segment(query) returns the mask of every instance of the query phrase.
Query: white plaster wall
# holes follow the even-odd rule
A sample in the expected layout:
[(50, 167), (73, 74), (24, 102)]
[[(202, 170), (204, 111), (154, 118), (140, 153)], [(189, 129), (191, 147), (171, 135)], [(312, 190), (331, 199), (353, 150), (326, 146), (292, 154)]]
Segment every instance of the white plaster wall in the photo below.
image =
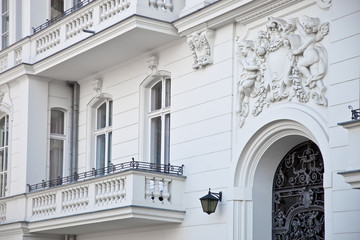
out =
[(331, 158), (333, 170), (333, 190), (332, 194), (333, 216), (333, 240), (344, 239), (354, 240), (360, 238), (360, 198), (360, 191), (351, 189), (350, 185), (345, 183), (343, 177), (336, 173), (346, 169), (348, 161), (348, 153), (347, 149), (348, 141), (348, 136), (347, 131), (336, 123), (347, 121), (351, 119), (350, 111), (347, 107), (351, 105), (355, 108), (360, 108), (360, 72), (359, 68), (360, 64), (360, 48), (358, 47), (360, 28), (353, 25), (360, 20), (360, 1), (348, 0), (346, 1), (335, 1), (331, 9), (331, 41), (329, 54), (330, 78), (330, 85), (329, 90), (330, 94), (329, 101), (329, 131), (331, 151)]
[[(143, 161), (141, 152), (140, 111), (140, 85), (150, 72), (146, 64), (147, 59), (155, 53), (160, 57), (159, 69), (171, 72), (172, 84), (171, 129), (171, 163), (185, 166), (186, 185), (183, 197), (186, 214), (183, 224), (177, 224), (84, 234), (79, 234), (76, 239), (115, 239), (121, 234), (121, 239), (217, 239), (233, 239), (232, 231), (239, 226), (233, 220), (233, 204), (229, 200), (234, 183), (235, 168), (246, 142), (268, 123), (277, 118), (286, 118), (286, 113), (306, 112), (300, 117), (292, 115), (289, 118), (308, 125), (309, 134), (320, 136), (320, 129), (329, 135), (328, 139), (322, 136), (318, 143), (326, 158), (326, 195), (327, 235), (327, 239), (360, 240), (360, 191), (351, 189), (337, 172), (345, 169), (347, 161), (347, 132), (336, 123), (351, 119), (347, 105), (352, 104), (355, 108), (359, 108), (359, 78), (360, 54), (358, 46), (360, 29), (352, 26), (360, 20), (360, 2), (356, 0), (336, 0), (328, 11), (321, 10), (313, 1), (296, 4), (272, 15), (285, 19), (304, 15), (320, 17), (321, 22), (330, 22), (330, 33), (322, 42), (329, 54), (329, 70), (324, 80), (328, 88), (327, 95), (329, 102), (328, 107), (319, 106), (311, 102), (305, 105), (284, 101), (273, 104), (257, 117), (249, 115), (242, 129), (238, 128), (236, 115), (234, 111), (236, 102), (236, 82), (239, 75), (239, 68), (234, 49), (236, 36), (248, 39), (254, 38), (258, 31), (265, 28), (267, 17), (261, 18), (245, 26), (229, 24), (216, 30), (214, 57), (214, 63), (198, 70), (192, 70), (193, 58), (184, 38), (107, 70), (80, 80), (79, 153), (79, 172), (90, 170), (94, 165), (90, 161), (92, 150), (88, 147), (91, 135), (89, 131), (88, 104), (96, 95), (91, 85), (94, 79), (103, 79), (102, 93), (107, 93), (113, 97), (113, 163), (128, 161), (133, 157), (137, 160)], [(70, 109), (69, 89), (62, 83), (52, 82), (47, 85), (39, 80), (21, 80), (11, 88), (13, 107), (11, 168), (11, 190), (13, 194), (24, 192), (26, 181), (18, 176), (26, 176), (31, 183), (39, 182), (46, 175), (45, 164), (47, 151), (42, 136), (48, 141), (49, 109), (54, 106)], [(215, 213), (209, 216), (202, 212), (198, 198), (206, 194), (209, 187), (214, 191), (223, 191), (224, 199)], [(40, 133), (37, 139), (43, 148), (39, 150), (36, 145), (28, 145), (35, 133), (28, 126), (34, 126)], [(253, 198), (267, 198), (271, 202), (271, 196), (264, 196), (263, 185), (254, 192)], [(318, 123), (316, 129), (305, 115), (311, 115)], [(258, 232), (253, 239), (262, 239), (264, 233)], [(275, 160), (265, 167), (276, 168)], [(254, 207), (262, 207), (260, 202), (254, 201)], [(34, 169), (42, 169), (39, 174), (35, 176)], [(261, 176), (262, 172), (257, 171), (254, 178)], [(42, 103), (41, 98), (48, 99), (48, 103)], [(240, 216), (244, 217), (245, 213), (240, 212)]]

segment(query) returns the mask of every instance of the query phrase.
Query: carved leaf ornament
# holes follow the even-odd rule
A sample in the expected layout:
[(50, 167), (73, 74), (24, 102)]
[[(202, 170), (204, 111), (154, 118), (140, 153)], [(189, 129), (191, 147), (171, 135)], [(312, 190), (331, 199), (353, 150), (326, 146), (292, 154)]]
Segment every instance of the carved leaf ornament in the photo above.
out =
[(259, 31), (255, 40), (243, 40), (237, 39), (237, 54), (239, 62), (242, 68), (238, 81), (237, 89), (238, 95), (238, 103), (239, 127), (243, 126), (245, 119), (250, 111), (249, 101), (253, 98), (255, 102), (252, 107), (251, 112), (255, 117), (262, 112), (264, 106), (268, 106), (272, 103), (286, 99), (292, 101), (296, 99), (301, 103), (306, 103), (311, 99), (320, 105), (327, 106), (327, 100), (325, 96), (326, 88), (323, 82), (323, 79), (327, 72), (328, 58), (326, 49), (320, 43), (329, 31), (329, 23), (320, 23), (320, 19), (303, 16), (301, 19), (297, 18), (287, 21), (280, 19), (269, 17), (266, 27), (266, 31)]

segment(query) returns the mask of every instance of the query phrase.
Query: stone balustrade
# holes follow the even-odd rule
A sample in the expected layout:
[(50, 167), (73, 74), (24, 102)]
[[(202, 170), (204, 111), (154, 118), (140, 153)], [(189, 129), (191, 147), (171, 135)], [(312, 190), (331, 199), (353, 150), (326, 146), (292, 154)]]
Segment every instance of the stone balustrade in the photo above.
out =
[(0, 224), (4, 223), (6, 220), (6, 206), (7, 208), (6, 202), (2, 202), (1, 204), (0, 202)]
[(56, 193), (52, 192), (51, 193), (41, 194), (32, 198), (32, 216), (36, 217), (47, 216), (54, 214), (56, 210)]
[[(154, 215), (154, 219), (159, 217), (157, 211), (166, 216), (170, 213), (175, 214), (183, 214), (183, 198), (185, 177), (180, 175), (144, 170), (135, 169), (109, 174), (72, 183), (65, 185), (56, 185), (47, 189), (41, 190), (3, 199), (0, 202), (0, 224), (6, 224), (14, 222), (26, 222), (47, 225), (47, 220), (53, 223), (57, 218), (66, 223), (66, 219), (75, 216), (83, 216), (85, 222), (89, 215), (88, 213), (102, 213), (112, 215), (112, 211), (117, 211), (135, 207), (148, 210)], [(14, 214), (19, 211), (24, 212), (23, 216)], [(172, 221), (179, 221), (178, 215)], [(103, 214), (100, 219), (106, 219)], [(149, 220), (148, 215), (145, 219)], [(90, 215), (96, 217), (96, 214)]]
[(0, 52), (0, 73), (22, 63), (32, 64), (42, 60), (75, 44), (82, 41), (90, 36), (89, 33), (97, 33), (132, 16), (143, 16), (149, 19), (157, 19), (161, 21), (170, 22), (177, 19), (181, 10), (184, 6), (185, 0), (177, 0), (176, 4), (171, 0), (139, 0), (135, 1), (129, 0), (98, 0), (86, 4), (78, 10), (65, 16), (57, 21), (45, 23), (46, 27), (42, 28), (32, 35), (24, 38), (20, 41), (13, 44)]

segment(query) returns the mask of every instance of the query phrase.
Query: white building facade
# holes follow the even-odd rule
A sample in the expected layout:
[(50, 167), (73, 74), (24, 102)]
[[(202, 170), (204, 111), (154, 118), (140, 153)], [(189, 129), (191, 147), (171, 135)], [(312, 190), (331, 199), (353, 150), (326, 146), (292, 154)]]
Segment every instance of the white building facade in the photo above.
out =
[[(360, 67), (360, 0), (145, 0), (1, 0), (0, 109), (0, 240), (78, 239), (76, 240), (145, 239), (200, 239), (273, 240), (297, 239), (360, 240)], [(214, 214), (203, 213), (199, 199), (208, 193), (210, 187), (213, 193), (223, 193)]]

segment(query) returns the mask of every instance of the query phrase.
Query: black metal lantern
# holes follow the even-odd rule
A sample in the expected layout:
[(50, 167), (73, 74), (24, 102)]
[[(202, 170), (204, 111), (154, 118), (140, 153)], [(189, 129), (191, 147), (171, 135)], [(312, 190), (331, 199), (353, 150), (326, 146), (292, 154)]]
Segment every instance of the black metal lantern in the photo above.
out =
[(210, 191), (210, 187), (209, 190), (208, 194), (200, 198), (201, 203), (203, 211), (210, 215), (210, 214), (215, 212), (218, 202), (222, 200), (222, 192), (216, 193)]

